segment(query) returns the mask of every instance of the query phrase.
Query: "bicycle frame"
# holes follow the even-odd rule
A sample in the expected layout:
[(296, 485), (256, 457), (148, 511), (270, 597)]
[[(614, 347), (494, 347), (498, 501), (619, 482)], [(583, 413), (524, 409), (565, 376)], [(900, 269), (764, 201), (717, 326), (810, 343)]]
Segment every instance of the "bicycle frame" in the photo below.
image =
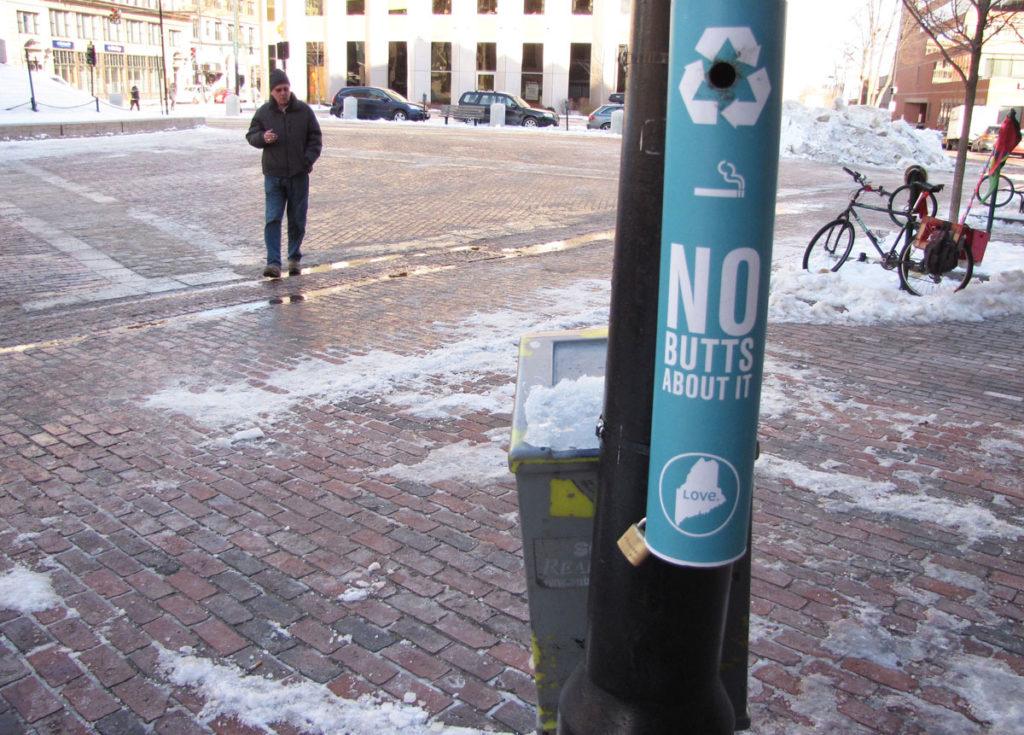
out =
[(887, 267), (895, 262), (898, 256), (900, 242), (907, 238), (912, 219), (903, 225), (891, 248), (886, 252), (881, 245), (881, 238), (873, 232), (857, 212), (858, 208), (882, 212), (889, 212), (889, 206), (882, 207), (864, 203), (859, 201), (861, 194), (865, 192), (872, 192), (884, 197), (892, 194), (881, 187), (875, 188), (862, 183), (861, 188), (852, 195), (850, 203), (846, 209), (839, 217), (849, 221), (853, 219), (867, 237), (878, 254), (883, 264)]

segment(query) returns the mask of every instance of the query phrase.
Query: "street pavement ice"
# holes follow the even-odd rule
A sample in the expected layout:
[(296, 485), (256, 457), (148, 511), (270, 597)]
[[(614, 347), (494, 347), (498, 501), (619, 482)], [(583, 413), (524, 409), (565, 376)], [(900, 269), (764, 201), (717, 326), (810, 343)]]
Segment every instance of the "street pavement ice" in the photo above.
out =
[[(314, 171), (304, 275), (271, 282), (260, 278), (262, 201), (259, 155), (242, 138), (247, 121), (218, 119), (197, 130), (104, 138), (5, 143), (0, 167), (0, 279), (4, 320), (0, 350), (0, 732), (532, 732), (536, 700), (515, 483), (506, 463), (519, 337), (526, 332), (599, 326), (607, 323), (620, 139), (609, 135), (325, 120), (325, 153)], [(872, 263), (851, 263), (835, 274), (806, 274), (798, 262), (810, 235), (842, 208), (853, 182), (833, 163), (786, 157), (780, 168), (772, 294), (755, 495), (750, 675), (751, 733), (1018, 733), (1024, 699), (1024, 552), (1021, 542), (1024, 381), (1020, 371), (1024, 229), (1000, 218), (979, 276), (962, 293), (920, 298), (899, 291), (897, 275)], [(863, 169), (887, 187), (901, 183), (902, 167)]]

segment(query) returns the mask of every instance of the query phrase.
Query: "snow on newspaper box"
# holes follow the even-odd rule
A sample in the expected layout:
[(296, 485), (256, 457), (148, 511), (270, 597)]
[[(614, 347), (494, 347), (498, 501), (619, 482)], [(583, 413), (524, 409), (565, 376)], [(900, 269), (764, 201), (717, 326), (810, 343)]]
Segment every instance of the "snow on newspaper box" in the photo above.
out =
[(520, 343), (518, 376), (509, 454), (509, 468), (516, 474), (538, 697), (538, 733), (556, 730), (558, 697), (562, 686), (582, 657), (585, 634), (594, 499), (597, 487), (599, 444), (595, 429), (602, 409), (607, 337), (607, 328), (523, 335)]

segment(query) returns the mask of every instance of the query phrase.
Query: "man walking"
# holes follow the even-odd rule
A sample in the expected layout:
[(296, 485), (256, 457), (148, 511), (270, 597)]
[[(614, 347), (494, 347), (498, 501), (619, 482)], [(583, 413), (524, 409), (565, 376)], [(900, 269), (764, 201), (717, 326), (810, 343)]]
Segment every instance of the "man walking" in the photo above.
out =
[(270, 99), (256, 111), (246, 137), (251, 146), (263, 149), (262, 162), (265, 184), (265, 223), (264, 236), (267, 254), (264, 277), (275, 278), (281, 277), (281, 223), (286, 210), (288, 223), (288, 275), (300, 275), (301, 247), (305, 232), (309, 190), (309, 175), (322, 150), (322, 134), (313, 110), (291, 93), (289, 79), (283, 70), (277, 69), (270, 72)]

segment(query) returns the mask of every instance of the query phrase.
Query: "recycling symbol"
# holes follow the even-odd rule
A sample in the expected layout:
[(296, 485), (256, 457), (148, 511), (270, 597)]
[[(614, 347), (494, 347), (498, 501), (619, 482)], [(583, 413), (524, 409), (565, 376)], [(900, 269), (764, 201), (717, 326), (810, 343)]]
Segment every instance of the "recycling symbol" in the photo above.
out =
[[(702, 57), (686, 66), (678, 88), (692, 121), (700, 126), (717, 124), (719, 112), (733, 127), (755, 125), (771, 91), (771, 84), (765, 68), (756, 69), (761, 49), (749, 27), (711, 27), (706, 29), (695, 47)], [(715, 84), (714, 73), (716, 68), (724, 64), (732, 68), (726, 71), (727, 84)]]

